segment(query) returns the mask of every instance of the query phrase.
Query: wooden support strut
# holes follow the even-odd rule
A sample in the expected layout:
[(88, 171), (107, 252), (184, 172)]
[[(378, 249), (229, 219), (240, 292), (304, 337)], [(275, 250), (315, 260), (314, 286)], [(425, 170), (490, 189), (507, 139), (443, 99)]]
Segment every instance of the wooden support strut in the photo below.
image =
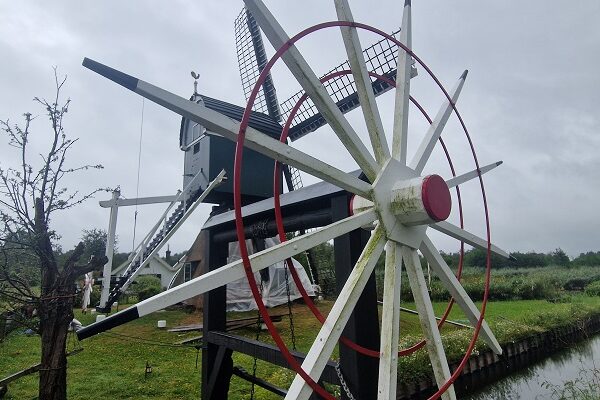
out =
[[(233, 365), (230, 351), (224, 352), (220, 346), (205, 340), (203, 344), (202, 359), (201, 394), (202, 400), (222, 400), (228, 398), (228, 394)], [(204, 294), (203, 305), (203, 334), (206, 339), (211, 331), (226, 331), (226, 286), (221, 286)], [(214, 243), (212, 232), (208, 230), (204, 253), (206, 258), (205, 264), (208, 273), (227, 263), (228, 243)]]
[[(248, 355), (280, 367), (286, 368), (290, 368), (277, 347), (273, 345), (248, 338), (228, 333), (216, 331), (210, 331), (204, 338), (204, 342), (228, 348), (233, 351)], [(324, 382), (339, 385), (339, 380), (335, 371), (335, 366), (334, 362), (330, 361), (325, 368), (321, 378)], [(301, 363), (304, 359), (306, 354), (296, 351), (291, 351), (292, 355)]]

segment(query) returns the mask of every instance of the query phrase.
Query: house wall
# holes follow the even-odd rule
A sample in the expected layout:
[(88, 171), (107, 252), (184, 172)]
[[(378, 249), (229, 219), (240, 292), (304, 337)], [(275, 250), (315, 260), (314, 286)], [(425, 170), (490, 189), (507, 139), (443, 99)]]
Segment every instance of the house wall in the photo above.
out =
[(168, 269), (161, 263), (157, 259), (152, 259), (148, 265), (144, 267), (140, 273), (140, 275), (160, 275), (161, 283), (161, 288), (166, 289), (176, 272), (177, 271), (172, 271)]

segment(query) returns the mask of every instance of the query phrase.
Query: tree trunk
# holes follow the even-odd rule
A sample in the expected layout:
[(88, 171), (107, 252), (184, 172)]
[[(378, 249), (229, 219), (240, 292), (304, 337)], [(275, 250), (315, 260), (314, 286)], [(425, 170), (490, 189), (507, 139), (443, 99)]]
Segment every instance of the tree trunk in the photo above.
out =
[(38, 198), (35, 204), (35, 217), (36, 251), (39, 258), (41, 277), (41, 293), (38, 306), (38, 314), (40, 322), (39, 329), (41, 337), (41, 364), (39, 372), (39, 400), (67, 400), (67, 369), (66, 346), (69, 325), (73, 319), (73, 310), (76, 278), (88, 272), (98, 269), (107, 261), (107, 257), (92, 258), (86, 267), (78, 267), (74, 264), (80, 259), (84, 251), (84, 244), (79, 242), (60, 272), (54, 255), (47, 223), (45, 218), (43, 201)]
[(38, 310), (38, 315), (40, 320), (41, 350), (41, 364), (39, 374), (39, 400), (66, 400), (66, 342), (69, 325), (73, 318), (73, 297), (74, 289), (72, 284), (70, 287), (58, 270), (58, 266), (53, 251), (48, 230), (47, 222), (44, 216), (44, 205), (41, 199), (36, 199), (35, 216), (36, 249), (40, 260), (41, 282), (41, 293)]
[(41, 360), (41, 367), (39, 373), (39, 400), (65, 400), (67, 396), (66, 394), (67, 384), (67, 370), (66, 343), (69, 324), (73, 317), (72, 309), (73, 305), (71, 296), (42, 301), (40, 307), (40, 326), (42, 343), (41, 348), (42, 353)]

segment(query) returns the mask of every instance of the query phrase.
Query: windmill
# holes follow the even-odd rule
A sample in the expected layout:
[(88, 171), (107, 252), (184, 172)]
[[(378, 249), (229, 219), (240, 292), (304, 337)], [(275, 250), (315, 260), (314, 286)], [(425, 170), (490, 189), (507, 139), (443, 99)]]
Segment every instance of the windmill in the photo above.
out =
[[(423, 346), (427, 347), (438, 391), (432, 398), (455, 399), (453, 383), (460, 374), (479, 335), (496, 354), (503, 351), (484, 319), (487, 294), (479, 311), (430, 238), (429, 231), (434, 230), (487, 251), (486, 292), (489, 285), (491, 251), (506, 258), (509, 254), (490, 243), (490, 229), (482, 175), (499, 164), (480, 166), (468, 132), (455, 105), (467, 75), (465, 70), (451, 91), (446, 91), (430, 69), (411, 49), (411, 6), (409, 0), (405, 4), (399, 40), (377, 29), (354, 21), (347, 0), (335, 0), (338, 20), (315, 25), (290, 38), (261, 0), (245, 0), (246, 6), (276, 51), (274, 56), (266, 63), (250, 93), (247, 105), (239, 122), (195, 101), (190, 101), (141, 80), (88, 59), (84, 60), (84, 65), (119, 84), (179, 114), (212, 132), (237, 143), (232, 181), (234, 210), (214, 216), (204, 225), (207, 229), (219, 227), (215, 234), (230, 239), (232, 232), (222, 227), (234, 225), (233, 234), (240, 244), (242, 259), (213, 268), (205, 274), (78, 331), (79, 338), (83, 339), (199, 294), (205, 294), (211, 301), (207, 308), (216, 310), (219, 297), (210, 297), (213, 292), (221, 293), (224, 285), (243, 276), (247, 277), (262, 316), (283, 359), (297, 374), (284, 396), (288, 399), (307, 399), (314, 393), (325, 399), (333, 398), (318, 382), (326, 378), (331, 355), (338, 342), (378, 361), (375, 398), (392, 400), (396, 395), (398, 354), (408, 354)], [(264, 307), (254, 274), (275, 262), (285, 260), (321, 243), (361, 229), (370, 229), (368, 239), (326, 319), (312, 309), (322, 326), (309, 352), (303, 356), (292, 354), (281, 338)], [(417, 251), (423, 255), (475, 329), (465, 355), (455, 371), (450, 371)], [(242, 196), (245, 147), (322, 179), (322, 183), (282, 194), (275, 178), (271, 198), (246, 205)], [(285, 63), (304, 91), (287, 116), (278, 141), (254, 127), (252, 109), (274, 63), (280, 60)], [(368, 284), (376, 263), (385, 250), (385, 272), (380, 347), (369, 350), (341, 335)], [(364, 180), (356, 173), (347, 173), (288, 145), (287, 139), (297, 125), (318, 124), (321, 119), (328, 124), (360, 167)], [(449, 118), (454, 113), (458, 117), (471, 146), (475, 170), (445, 179), (436, 174), (424, 175), (423, 171)], [(335, 71), (319, 80), (294, 44), (320, 29), (340, 29), (351, 69)], [(485, 212), (487, 236), (482, 238), (448, 221), (452, 206), (450, 190), (472, 180), (479, 181)], [(226, 398), (227, 385), (221, 381), (232, 373), (226, 362), (227, 344), (220, 345), (218, 353), (210, 349), (222, 335), (213, 335), (207, 324), (219, 325), (224, 314), (209, 320), (205, 309), (205, 338), (208, 344), (202, 355), (212, 360), (213, 370), (204, 368), (203, 398)], [(367, 69), (357, 30), (367, 30), (380, 35), (398, 46), (396, 81)], [(401, 268), (406, 270), (426, 341), (398, 352)], [(372, 154), (343, 115), (344, 105), (329, 96), (325, 82), (340, 76), (353, 76), (356, 91), (354, 101), (362, 110), (367, 124)], [(275, 209), (275, 227), (264, 226), (265, 231), (275, 230), (281, 238), (290, 227), (322, 226), (315, 230), (249, 256), (245, 241), (255, 217)], [(409, 96), (414, 61), (437, 83), (445, 100), (433, 119)], [(307, 206), (340, 191), (352, 194), (350, 215), (325, 223), (326, 216), (306, 216)], [(375, 97), (374, 82), (371, 77), (395, 88), (395, 110), (391, 147), (385, 136)], [(411, 158), (407, 151), (409, 102), (413, 102), (431, 124)], [(300, 118), (300, 124), (292, 125), (294, 118), (309, 97), (319, 114), (312, 120)], [(303, 205), (304, 217), (299, 220), (283, 217), (281, 211), (292, 210), (299, 205)], [(352, 391), (339, 375), (345, 398), (352, 398)]]
[[(111, 306), (128, 288), (142, 270), (164, 246), (191, 213), (185, 212), (202, 202), (217, 204), (223, 209), (232, 208), (232, 182), (222, 184), (221, 180), (198, 202), (199, 195), (222, 170), (231, 171), (233, 167), (233, 144), (207, 131), (204, 126), (183, 116), (180, 131), (180, 148), (184, 153), (184, 177), (182, 191), (172, 196), (123, 200), (119, 198), (120, 193), (115, 193), (115, 198), (100, 203), (102, 207), (111, 208), (107, 256), (109, 260), (103, 273), (104, 278), (111, 275), (112, 259), (112, 246), (114, 242), (116, 222), (119, 207), (166, 202), (170, 203), (164, 213), (135, 249), (128, 266), (118, 277), (103, 279), (100, 303), (96, 310), (100, 312), (110, 312)], [(267, 63), (267, 57), (259, 27), (251, 12), (244, 7), (234, 22), (235, 43), (242, 88), (247, 101), (254, 84)], [(287, 117), (304, 91), (300, 90), (279, 105), (273, 78), (268, 74), (257, 96), (250, 121), (251, 126), (273, 137), (278, 137), (282, 127), (280, 123), (283, 117)], [(386, 37), (362, 50), (368, 70), (381, 76), (371, 83), (374, 95), (378, 96), (392, 89), (396, 74), (395, 61), (397, 46)], [(253, 152), (247, 152), (245, 162), (252, 165), (253, 177), (247, 176), (244, 182), (253, 182), (242, 189), (244, 204), (272, 197), (271, 187), (255, 183), (268, 182), (258, 177), (270, 175), (271, 160)], [(342, 112), (347, 113), (360, 105), (354, 82), (349, 75), (340, 75), (325, 82), (324, 86)], [(302, 103), (293, 120), (289, 133), (290, 140), (295, 141), (323, 126), (327, 123), (310, 99)], [(194, 91), (190, 100), (237, 120), (241, 120), (243, 108), (198, 93), (198, 74), (192, 70), (191, 75), (194, 80)], [(289, 192), (303, 187), (301, 175), (295, 167), (283, 164), (282, 171)], [(314, 284), (319, 284), (319, 272), (310, 249), (306, 254)], [(328, 71), (327, 75), (350, 69), (350, 63), (346, 60)], [(411, 78), (417, 75), (417, 69), (411, 64)], [(397, 38), (399, 30), (391, 34)]]

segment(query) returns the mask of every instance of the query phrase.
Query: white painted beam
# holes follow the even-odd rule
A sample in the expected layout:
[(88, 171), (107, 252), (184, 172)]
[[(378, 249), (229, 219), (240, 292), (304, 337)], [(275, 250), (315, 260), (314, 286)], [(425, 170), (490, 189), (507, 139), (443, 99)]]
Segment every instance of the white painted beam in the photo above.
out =
[[(377, 216), (374, 210), (369, 210), (329, 225), (320, 229), (292, 239), (254, 254), (250, 256), (253, 271), (256, 272), (276, 263), (301, 253), (317, 245), (328, 241), (358, 228), (375, 220)], [(245, 276), (242, 260), (238, 260), (200, 276), (170, 290), (161, 293), (136, 305), (140, 317), (146, 315), (195, 296), (225, 285)]]
[[(150, 204), (165, 203), (169, 203), (177, 200), (178, 196), (176, 193), (176, 195), (166, 196), (144, 197), (140, 198), (126, 199), (120, 199), (103, 201), (99, 201), (99, 205), (104, 208), (109, 208), (113, 206), (121, 207), (128, 206), (145, 205)], [(183, 199), (180, 200), (183, 201)]]
[[(364, 58), (362, 48), (356, 27), (340, 27), (343, 40), (354, 79), (360, 104), (369, 134), (372, 146), (377, 161), (381, 166), (390, 156), (390, 151), (385, 137), (385, 133), (370, 79)], [(338, 18), (341, 21), (354, 21), (349, 4), (347, 0), (334, 0)]]
[(466, 69), (459, 79), (457, 83), (450, 93), (451, 103), (446, 99), (437, 114), (429, 128), (409, 166), (419, 174), (421, 174), (432, 152), (434, 147), (442, 132), (453, 110), (453, 106), (457, 101), (465, 81), (468, 72)]
[[(363, 192), (370, 191), (370, 185), (330, 165), (277, 140), (270, 137), (248, 126), (245, 135), (246, 146), (276, 160), (295, 167), (301, 170), (352, 192), (358, 191)], [(190, 119), (200, 123), (209, 130), (236, 142), (240, 123), (206, 107), (179, 97), (178, 105), (172, 110)], [(175, 96), (165, 91), (141, 81), (138, 86), (140, 95), (147, 94), (149, 98), (168, 108), (168, 104), (172, 104)], [(170, 101), (159, 101), (170, 97)]]
[[(357, 302), (383, 250), (385, 243), (385, 236), (383, 227), (378, 224), (348, 278), (326, 320), (316, 338), (302, 365), (303, 370), (310, 376), (317, 381), (326, 365)], [(312, 389), (300, 375), (296, 375), (289, 389), (285, 399), (290, 400), (308, 400), (312, 393)]]
[[(379, 166), (355, 131), (346, 119), (297, 48), (293, 45), (283, 54), (282, 59), (301, 86), (313, 102), (320, 113), (341, 141), (370, 181), (373, 182), (379, 170)], [(261, 0), (244, 0), (246, 7), (250, 11), (265, 35), (276, 50), (289, 42), (290, 38)]]
[[(487, 250), (488, 246), (487, 240), (479, 237), (457, 226), (446, 221), (441, 221), (436, 223), (431, 224), (430, 227), (456, 239), (483, 250)], [(494, 253), (504, 258), (510, 258), (509, 253), (501, 249), (492, 243), (490, 249)]]
[[(111, 278), (116, 234), (116, 230), (118, 215), (118, 206), (112, 206), (110, 211), (109, 224), (107, 235), (107, 245), (105, 250), (105, 254), (107, 258), (107, 261), (103, 267), (101, 294), (99, 304), (99, 308), (105, 308), (107, 302), (110, 294), (110, 282)], [(116, 202), (120, 195), (120, 191), (114, 189), (111, 202)]]
[[(428, 351), (434, 374), (438, 387), (442, 387), (451, 376), (439, 330), (438, 329), (432, 304), (429, 295), (425, 279), (417, 251), (406, 246), (402, 246), (401, 251), (407, 274), (419, 316), (420, 323), (426, 339), (426, 346)], [(442, 396), (443, 400), (455, 400), (456, 397), (453, 386), (450, 386)]]
[[(208, 130), (220, 135), (232, 141), (236, 141), (241, 123), (194, 102), (99, 63), (89, 59), (85, 59), (83, 65), (152, 101), (182, 116), (202, 125)], [(280, 162), (290, 165), (341, 188), (367, 198), (371, 198), (371, 185), (326, 163), (266, 135), (250, 127), (247, 127), (245, 146)]]
[(455, 187), (468, 181), (476, 178), (480, 175), (482, 175), (490, 171), (499, 166), (504, 162), (499, 161), (490, 164), (480, 168), (468, 172), (449, 179), (446, 182), (449, 188)]
[(396, 399), (398, 358), (398, 349), (400, 325), (400, 308), (401, 276), (402, 258), (399, 245), (392, 241), (388, 241), (386, 247), (386, 253), (384, 277), (384, 285), (382, 315), (379, 370), (378, 383), (378, 400), (385, 400)]
[[(435, 246), (427, 236), (420, 247), (421, 252), (429, 262), (433, 271), (447, 289), (473, 326), (477, 324), (480, 316), (480, 312), (458, 280), (444, 260)], [(496, 354), (502, 354), (502, 348), (485, 320), (484, 319), (481, 329), (481, 337)]]
[[(409, 114), (410, 83), (412, 68), (412, 58), (402, 47), (398, 47), (395, 98), (394, 121), (393, 130), (392, 155), (399, 160), (402, 165), (406, 165), (407, 159), (408, 118)], [(408, 48), (412, 49), (412, 33), (411, 4), (410, 0), (406, 0), (404, 8), (400, 36), (400, 42)]]

